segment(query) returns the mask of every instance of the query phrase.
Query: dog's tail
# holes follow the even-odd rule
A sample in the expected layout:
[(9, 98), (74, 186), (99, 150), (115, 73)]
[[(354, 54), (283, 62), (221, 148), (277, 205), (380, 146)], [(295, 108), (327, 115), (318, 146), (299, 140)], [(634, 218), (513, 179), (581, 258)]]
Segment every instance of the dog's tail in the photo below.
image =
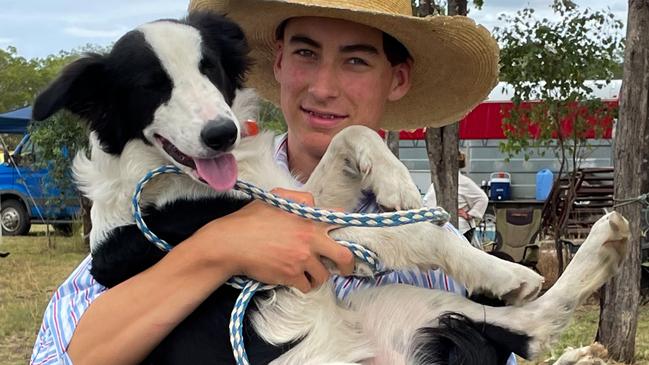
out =
[[(438, 326), (421, 328), (415, 333), (413, 344), (413, 363), (418, 364), (478, 365), (504, 365), (514, 349), (510, 348), (510, 343), (503, 343), (504, 338), (494, 333), (493, 326), (475, 322), (461, 314), (449, 312), (444, 314), (438, 318), (439, 322)], [(526, 343), (530, 337), (520, 339)]]

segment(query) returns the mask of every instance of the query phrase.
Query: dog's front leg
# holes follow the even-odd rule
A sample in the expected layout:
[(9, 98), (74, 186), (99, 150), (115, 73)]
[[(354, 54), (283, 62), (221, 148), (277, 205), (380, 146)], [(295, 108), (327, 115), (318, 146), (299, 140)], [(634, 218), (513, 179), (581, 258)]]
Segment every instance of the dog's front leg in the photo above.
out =
[(343, 209), (350, 212), (357, 207), (363, 191), (370, 191), (375, 194), (377, 203), (390, 209), (408, 209), (421, 207), (421, 196), (407, 169), (390, 151), (377, 133), (369, 128), (361, 126), (350, 126), (339, 132), (332, 140), (325, 154), (305, 185), (305, 189), (313, 194), (317, 206)]
[(488, 292), (511, 303), (518, 304), (529, 300), (537, 295), (543, 282), (543, 278), (533, 271), (523, 266), (502, 260), (470, 246), (460, 237), (446, 228), (427, 223), (418, 223), (405, 226), (380, 228), (348, 227), (334, 230), (330, 234), (333, 239), (351, 241), (362, 245), (375, 252), (386, 269), (400, 269), (410, 267), (417, 267), (423, 270), (439, 267), (446, 273), (466, 286), (470, 292)]

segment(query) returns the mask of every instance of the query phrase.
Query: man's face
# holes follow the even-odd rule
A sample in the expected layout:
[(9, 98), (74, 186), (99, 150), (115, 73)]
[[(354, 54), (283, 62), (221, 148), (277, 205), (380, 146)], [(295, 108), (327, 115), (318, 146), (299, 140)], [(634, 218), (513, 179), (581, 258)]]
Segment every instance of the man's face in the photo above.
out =
[(342, 20), (310, 17), (291, 19), (286, 25), (283, 39), (278, 42), (274, 71), (281, 88), (281, 107), (287, 122), (289, 133), (289, 146), (292, 139), (295, 147), (303, 149), (312, 156), (321, 157), (335, 134), (349, 125), (363, 125), (378, 130), (386, 102), (400, 99), (410, 88), (410, 63), (391, 66), (384, 52), (382, 32), (374, 28)]

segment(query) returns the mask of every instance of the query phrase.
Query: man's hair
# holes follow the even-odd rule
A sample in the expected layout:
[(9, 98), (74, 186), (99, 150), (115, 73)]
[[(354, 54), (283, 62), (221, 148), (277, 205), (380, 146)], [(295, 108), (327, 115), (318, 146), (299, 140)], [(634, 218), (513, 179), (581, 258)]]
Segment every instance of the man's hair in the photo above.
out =
[[(393, 37), (385, 32), (382, 32), (383, 36), (383, 48), (387, 58), (391, 65), (394, 66), (403, 63), (412, 58), (408, 50), (403, 44)], [(276, 29), (275, 36), (277, 40), (283, 40), (285, 28), (289, 19), (285, 19)]]
[(466, 156), (462, 150), (458, 151), (458, 168), (462, 169), (462, 168), (466, 167)]

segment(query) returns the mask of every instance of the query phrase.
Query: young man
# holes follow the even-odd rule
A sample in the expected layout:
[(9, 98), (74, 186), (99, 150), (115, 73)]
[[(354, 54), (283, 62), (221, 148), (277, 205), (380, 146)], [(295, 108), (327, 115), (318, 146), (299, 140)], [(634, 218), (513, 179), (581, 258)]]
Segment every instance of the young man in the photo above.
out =
[[(250, 77), (250, 85), (281, 107), (288, 125), (288, 135), (277, 140), (276, 160), (305, 181), (316, 166), (334, 135), (346, 126), (360, 124), (373, 128), (410, 128), (441, 125), (456, 120), (484, 98), (497, 80), (497, 45), (484, 29), (465, 19), (442, 18), (425, 20), (403, 15), (410, 14), (410, 1), (358, 1), (352, 6), (349, 1), (328, 0), (301, 2), (237, 0), (233, 1), (194, 1), (189, 9), (224, 11), (247, 31), (256, 63)], [(210, 294), (232, 276), (241, 274), (266, 283), (290, 285), (306, 292), (328, 280), (330, 275), (319, 260), (323, 256), (333, 260), (344, 274), (349, 274), (354, 264), (351, 254), (327, 236), (328, 226), (307, 221), (254, 201), (240, 211), (210, 223), (180, 244), (150, 269), (108, 290), (94, 283), (88, 271), (89, 259), (85, 260), (56, 293), (45, 314), (46, 319), (54, 317), (57, 326), (42, 326), (32, 357), (33, 363), (116, 364), (137, 364)], [(454, 290), (452, 282), (441, 273), (404, 272), (385, 277), (384, 282), (405, 282), (422, 286)], [(340, 295), (354, 287), (370, 284), (336, 278)], [(310, 194), (280, 191), (283, 196), (313, 205)], [(372, 210), (375, 204), (369, 196), (361, 210)], [(258, 27), (263, 23), (268, 27), (262, 31)], [(257, 229), (240, 230), (242, 226)]]

